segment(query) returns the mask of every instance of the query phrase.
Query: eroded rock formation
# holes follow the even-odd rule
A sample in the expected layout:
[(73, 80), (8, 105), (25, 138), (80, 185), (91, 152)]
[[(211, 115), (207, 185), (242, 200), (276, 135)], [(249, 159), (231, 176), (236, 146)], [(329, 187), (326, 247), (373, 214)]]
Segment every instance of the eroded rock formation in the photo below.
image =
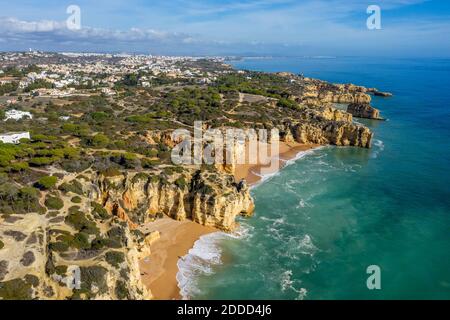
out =
[(374, 108), (369, 104), (352, 103), (348, 105), (347, 112), (351, 114), (356, 117), (363, 118), (379, 120), (382, 120), (381, 116), (380, 118), (380, 113), (378, 109)]
[(189, 219), (206, 226), (210, 226), (228, 231), (233, 230), (235, 226), (235, 220), (238, 215), (250, 215), (254, 207), (248, 188), (245, 184), (237, 184), (232, 175), (205, 170), (184, 170), (183, 174), (174, 172), (170, 176), (163, 171), (159, 172), (121, 175), (113, 177), (107, 177), (100, 175), (91, 186), (90, 192), (91, 198), (100, 203), (112, 214), (119, 216), (128, 221), (133, 227), (154, 219), (156, 214), (165, 214), (177, 220)]

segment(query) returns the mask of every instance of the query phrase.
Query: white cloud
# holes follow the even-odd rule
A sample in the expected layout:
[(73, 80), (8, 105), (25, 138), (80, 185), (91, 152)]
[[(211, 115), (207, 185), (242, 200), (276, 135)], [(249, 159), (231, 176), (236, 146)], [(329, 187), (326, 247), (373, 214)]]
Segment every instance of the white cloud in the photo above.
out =
[(67, 41), (88, 40), (94, 43), (99, 40), (104, 41), (134, 42), (141, 41), (156, 41), (160, 42), (169, 41), (181, 42), (185, 40), (193, 41), (193, 37), (187, 34), (149, 29), (132, 28), (126, 31), (96, 28), (84, 26), (79, 30), (69, 30), (64, 22), (46, 20), (36, 21), (26, 21), (11, 17), (0, 17), (0, 38), (4, 40), (20, 38), (21, 39), (28, 39), (32, 40), (41, 39), (60, 41)]

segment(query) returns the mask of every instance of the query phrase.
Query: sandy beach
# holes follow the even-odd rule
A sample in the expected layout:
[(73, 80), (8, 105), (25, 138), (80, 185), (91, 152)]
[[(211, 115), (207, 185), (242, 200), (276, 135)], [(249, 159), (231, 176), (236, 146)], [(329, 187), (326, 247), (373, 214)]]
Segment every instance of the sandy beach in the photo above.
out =
[[(285, 165), (287, 161), (292, 159), (296, 157), (298, 153), (303, 151), (307, 151), (312, 149), (318, 147), (317, 145), (307, 145), (296, 143), (288, 143), (280, 141), (279, 146), (279, 155), (273, 156), (279, 158), (279, 166), (274, 170), (269, 170), (269, 165), (255, 164), (240, 164), (236, 166), (235, 174), (234, 174), (236, 181), (240, 181), (241, 179), (245, 179), (249, 185), (253, 185), (257, 183), (261, 180), (261, 169), (266, 169), (265, 174), (274, 173), (282, 169)], [(268, 154), (270, 154), (270, 148), (268, 148)]]
[[(206, 227), (191, 221), (178, 221), (165, 217), (149, 224), (145, 227), (147, 232), (156, 231), (160, 231), (160, 238), (153, 243), (150, 248), (151, 255), (140, 261), (140, 269), (143, 282), (151, 291), (153, 295), (153, 299), (164, 300), (181, 299), (176, 278), (178, 271), (177, 261), (180, 258), (187, 254), (197, 240), (203, 235), (218, 231), (217, 229)], [(261, 180), (261, 169), (269, 167), (259, 164), (241, 164), (236, 166), (235, 175), (236, 182), (245, 179), (249, 185), (253, 185), (257, 183)], [(299, 152), (310, 150), (316, 147), (315, 145), (303, 145), (296, 143), (288, 143), (280, 142), (280, 150), (279, 155), (275, 155), (279, 160), (279, 166), (275, 171), (281, 170), (288, 160), (295, 158)]]
[(153, 299), (164, 300), (181, 299), (177, 282), (176, 277), (178, 270), (177, 263), (179, 258), (187, 254), (190, 249), (194, 246), (195, 241), (199, 239), (202, 235), (217, 231), (216, 229), (203, 226), (188, 220), (182, 221), (178, 221), (165, 217), (149, 224), (147, 230), (152, 231), (156, 230), (160, 232), (160, 238), (153, 243), (150, 248), (151, 252), (150, 256), (140, 261), (140, 269), (143, 282), (151, 291), (153, 295)]

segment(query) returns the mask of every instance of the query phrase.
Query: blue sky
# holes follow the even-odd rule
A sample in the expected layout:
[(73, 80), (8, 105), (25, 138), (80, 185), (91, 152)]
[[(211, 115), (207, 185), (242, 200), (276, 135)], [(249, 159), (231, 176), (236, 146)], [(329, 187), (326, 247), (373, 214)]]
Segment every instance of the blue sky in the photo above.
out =
[[(42, 50), (73, 51), (120, 51), (162, 54), (225, 55), (265, 55), (400, 56), (414, 57), (425, 56), (450, 57), (450, 1), (444, 0), (281, 0), (205, 0), (199, 1), (177, 0), (73, 0), (69, 1), (53, 0), (18, 0), (12, 1), (0, 0), (0, 50), (25, 50), (31, 48)], [(81, 31), (68, 31), (65, 22), (68, 16), (66, 9), (71, 3), (81, 7)], [(382, 30), (368, 30), (366, 26), (367, 15), (366, 10), (371, 3), (381, 7)]]

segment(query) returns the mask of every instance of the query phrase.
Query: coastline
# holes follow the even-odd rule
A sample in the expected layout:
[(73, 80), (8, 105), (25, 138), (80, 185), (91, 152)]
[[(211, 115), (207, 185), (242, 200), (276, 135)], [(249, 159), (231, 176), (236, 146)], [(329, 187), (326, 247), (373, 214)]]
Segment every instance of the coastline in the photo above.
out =
[(189, 220), (179, 221), (167, 217), (156, 220), (148, 225), (148, 231), (160, 231), (160, 238), (150, 245), (151, 254), (139, 262), (142, 280), (145, 286), (150, 289), (154, 300), (180, 300), (181, 296), (176, 277), (178, 270), (177, 262), (179, 258), (185, 256), (199, 238), (204, 235), (218, 231), (217, 229), (204, 226)]
[[(194, 248), (197, 241), (201, 241), (201, 237), (212, 233), (221, 232), (217, 229), (203, 226), (189, 220), (179, 221), (166, 217), (148, 224), (148, 231), (160, 231), (160, 238), (150, 245), (151, 254), (140, 261), (140, 267), (142, 280), (145, 286), (150, 289), (155, 300), (179, 300), (183, 298), (181, 295), (177, 277), (179, 271), (178, 264), (179, 259), (188, 255), (190, 250)], [(317, 145), (307, 145), (295, 143), (280, 142), (279, 154), (275, 156), (279, 158), (279, 166), (276, 170), (265, 172), (265, 175), (271, 175), (276, 173), (284, 167), (289, 161), (297, 158), (299, 154), (320, 147)], [(251, 188), (262, 182), (264, 177), (261, 173), (261, 169), (269, 167), (259, 164), (237, 164), (234, 175), (237, 182), (244, 178)]]
[[(296, 143), (297, 142), (288, 143), (280, 141), (279, 144), (279, 154), (274, 157), (279, 157), (279, 164), (278, 169), (263, 173), (266, 175), (274, 174), (284, 168), (289, 160), (293, 160), (297, 157), (299, 153), (311, 150), (320, 146), (318, 145), (308, 145)], [(260, 170), (269, 168), (265, 165), (259, 164), (242, 164), (236, 165), (235, 173), (234, 175), (237, 182), (244, 178), (249, 186), (254, 186), (259, 183), (260, 183), (263, 178)]]

